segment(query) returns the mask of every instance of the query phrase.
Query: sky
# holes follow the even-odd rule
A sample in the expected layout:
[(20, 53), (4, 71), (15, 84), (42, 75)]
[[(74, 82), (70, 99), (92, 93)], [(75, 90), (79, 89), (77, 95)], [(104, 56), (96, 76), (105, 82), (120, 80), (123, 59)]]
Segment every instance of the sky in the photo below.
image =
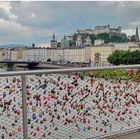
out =
[(120, 1), (122, 2), (116, 1), (105, 1), (107, 2), (99, 1), (81, 1), (83, 2), (77, 1), (70, 1), (72, 2), (64, 1), (41, 1), (43, 2), (35, 1), (1, 1), (0, 4), (0, 44), (16, 44), (27, 45), (31, 46), (33, 42), (37, 45), (49, 45), (49, 42), (53, 33), (55, 33), (58, 40), (62, 39), (66, 35), (70, 35), (77, 31), (77, 29), (85, 29), (89, 28), (93, 29), (99, 25), (105, 25), (110, 24), (111, 27), (115, 27), (122, 26), (122, 31), (128, 35), (135, 34), (135, 29), (137, 25), (140, 29), (140, 1), (135, 2), (133, 1), (129, 2), (125, 1), (126, 2)]

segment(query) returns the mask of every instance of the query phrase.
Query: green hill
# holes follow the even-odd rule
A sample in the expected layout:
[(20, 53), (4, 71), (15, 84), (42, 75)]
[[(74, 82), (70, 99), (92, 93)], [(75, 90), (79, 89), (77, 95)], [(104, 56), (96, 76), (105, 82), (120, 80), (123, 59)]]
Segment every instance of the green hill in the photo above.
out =
[[(92, 45), (96, 39), (100, 39), (104, 40), (105, 43), (111, 43), (109, 42), (115, 43), (119, 43), (128, 42), (128, 39), (126, 35), (124, 34), (120, 34), (106, 33), (102, 33), (97, 35), (92, 34), (94, 35), (88, 34), (80, 34), (82, 37), (83, 43), (84, 41), (87, 37), (88, 36), (90, 36), (90, 38), (92, 42)], [(76, 40), (76, 39), (79, 34), (77, 33), (75, 33), (73, 37), (74, 39), (75, 42)]]

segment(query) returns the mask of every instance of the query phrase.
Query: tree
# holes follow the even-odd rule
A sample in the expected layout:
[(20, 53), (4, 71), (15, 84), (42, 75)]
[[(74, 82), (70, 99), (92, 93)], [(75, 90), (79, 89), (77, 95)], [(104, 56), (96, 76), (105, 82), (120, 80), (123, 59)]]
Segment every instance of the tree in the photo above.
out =
[(100, 39), (104, 40), (105, 43), (109, 43), (109, 34), (107, 33), (101, 33), (97, 35), (97, 38)]
[(97, 38), (95, 35), (89, 35), (90, 39), (91, 39), (91, 43), (94, 44), (94, 43)]
[(140, 51), (136, 50), (137, 51), (132, 51), (130, 56), (129, 54), (128, 64), (140, 64)]
[(122, 37), (116, 36), (117, 35), (113, 36), (110, 38), (111, 43), (112, 42), (120, 43), (124, 41), (123, 40)]
[(69, 46), (71, 46), (75, 45), (75, 42), (72, 40), (69, 41)]
[(129, 61), (131, 53), (129, 49), (127, 52), (126, 50), (124, 54), (123, 55), (122, 60), (122, 64), (126, 65), (129, 64), (130, 59)]
[(122, 50), (117, 50), (114, 52), (107, 58), (108, 62), (114, 65), (118, 65), (122, 64), (127, 65), (136, 64), (140, 64), (140, 51), (137, 50), (135, 51), (130, 52), (130, 50), (126, 51)]
[(132, 35), (130, 38), (130, 39), (133, 43), (135, 40), (135, 35)]
[(124, 55), (125, 57), (125, 51), (121, 50), (122, 51), (119, 50), (117, 50), (114, 52), (107, 58), (108, 62), (115, 65), (119, 65), (123, 63), (123, 60), (122, 62)]

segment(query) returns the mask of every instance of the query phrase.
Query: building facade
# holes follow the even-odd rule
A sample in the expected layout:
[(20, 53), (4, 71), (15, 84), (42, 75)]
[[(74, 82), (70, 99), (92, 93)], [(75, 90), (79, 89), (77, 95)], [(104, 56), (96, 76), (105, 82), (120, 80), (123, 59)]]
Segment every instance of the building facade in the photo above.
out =
[(66, 38), (68, 41), (73, 41), (73, 35), (67, 35)]
[(96, 39), (94, 43), (95, 46), (103, 45), (104, 44), (104, 40), (98, 39)]
[(0, 49), (0, 61), (4, 60), (3, 59), (3, 49)]
[(130, 42), (126, 43), (117, 43), (113, 44), (114, 46), (114, 51), (117, 50), (126, 50), (124, 51), (130, 50), (131, 51), (140, 50), (140, 44), (138, 44), (134, 42)]
[(22, 60), (27, 61), (40, 61), (44, 62), (47, 61), (47, 53), (46, 48), (25, 48), (27, 49), (23, 49), (22, 52)]
[(11, 52), (11, 60), (16, 61), (21, 61), (22, 59), (22, 49), (12, 49)]
[(105, 66), (110, 65), (107, 60), (107, 59), (112, 52), (114, 51), (114, 46), (112, 45), (104, 45), (100, 46), (95, 46), (84, 48), (86, 49), (85, 53), (86, 51), (86, 60), (90, 60), (91, 62), (91, 66)]
[[(23, 60), (28, 61), (40, 61), (45, 62), (49, 59), (53, 61), (58, 61), (65, 62), (65, 61), (85, 63), (91, 63), (91, 66), (106, 66), (110, 65), (107, 60), (110, 54), (116, 50), (129, 50), (131, 51), (140, 50), (140, 44), (132, 42), (128, 42), (128, 43), (102, 44), (94, 46), (76, 46), (60, 48), (27, 48), (22, 50), (22, 55), (19, 52), (19, 50), (15, 50), (11, 51), (11, 57), (13, 60), (20, 59), (22, 57)], [(20, 54), (20, 56), (19, 58), (18, 54)]]
[(64, 60), (72, 62), (78, 62), (82, 63), (85, 62), (85, 47), (81, 46), (82, 47), (78, 47), (74, 46), (76, 47), (72, 47), (70, 48), (64, 49)]
[(85, 62), (85, 47), (80, 47), (74, 46), (76, 47), (62, 48), (56, 48), (58, 49), (48, 48), (47, 51), (47, 59), (50, 59), (54, 61), (63, 61), (78, 62)]

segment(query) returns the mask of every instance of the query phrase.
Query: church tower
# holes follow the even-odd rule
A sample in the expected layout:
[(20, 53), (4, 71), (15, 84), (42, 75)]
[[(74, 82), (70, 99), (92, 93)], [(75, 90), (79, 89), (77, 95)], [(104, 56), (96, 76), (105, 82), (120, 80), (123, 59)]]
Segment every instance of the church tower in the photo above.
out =
[(79, 35), (78, 34), (76, 42), (76, 46), (82, 46), (82, 37), (83, 36)]
[(138, 41), (139, 41), (139, 36), (138, 29), (138, 25), (136, 28), (135, 40)]
[(52, 48), (57, 48), (57, 41), (55, 37), (55, 34), (53, 34), (52, 39), (50, 42), (51, 49)]
[(32, 48), (35, 48), (35, 43), (33, 43), (32, 46)]
[(53, 40), (55, 40), (55, 34), (53, 34)]

